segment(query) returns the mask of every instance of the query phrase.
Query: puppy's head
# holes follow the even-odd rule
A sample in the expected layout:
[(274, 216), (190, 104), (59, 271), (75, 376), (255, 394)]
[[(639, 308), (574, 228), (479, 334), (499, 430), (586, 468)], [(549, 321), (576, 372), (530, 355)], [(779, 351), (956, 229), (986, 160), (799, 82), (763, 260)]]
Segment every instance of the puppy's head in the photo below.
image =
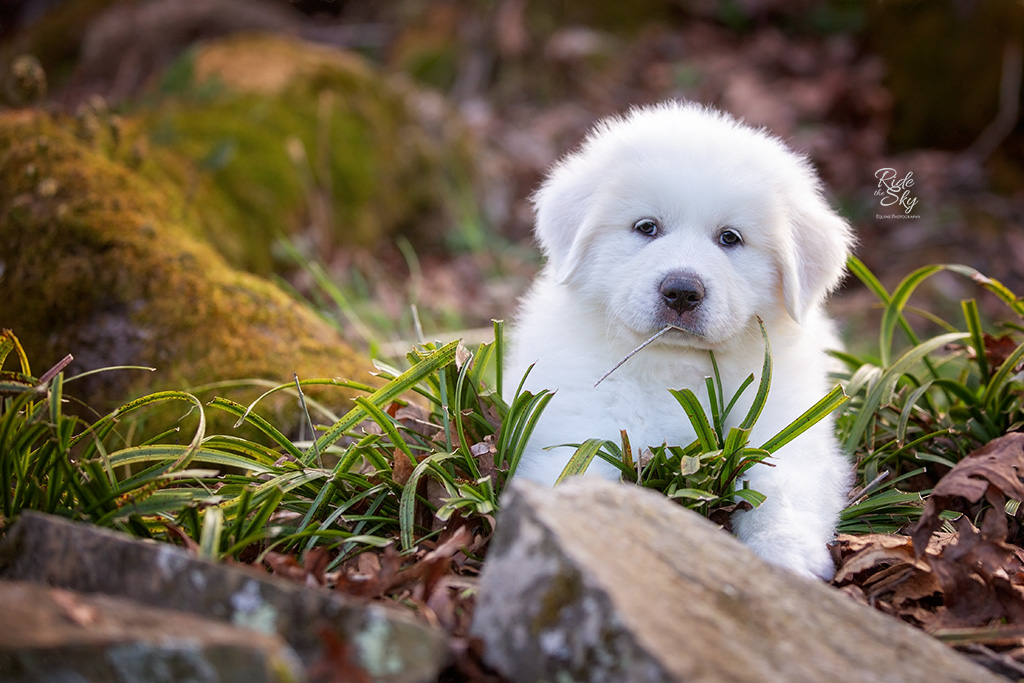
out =
[(670, 323), (691, 332), (690, 343), (715, 345), (748, 328), (756, 314), (767, 320), (784, 314), (799, 322), (809, 309), (819, 304), (841, 279), (852, 239), (848, 225), (829, 208), (822, 196), (820, 183), (808, 162), (775, 137), (712, 110), (691, 104), (672, 103), (634, 110), (625, 117), (603, 120), (575, 151), (558, 163), (534, 196), (537, 235), (552, 275), (585, 304), (599, 307), (615, 322), (643, 337)]

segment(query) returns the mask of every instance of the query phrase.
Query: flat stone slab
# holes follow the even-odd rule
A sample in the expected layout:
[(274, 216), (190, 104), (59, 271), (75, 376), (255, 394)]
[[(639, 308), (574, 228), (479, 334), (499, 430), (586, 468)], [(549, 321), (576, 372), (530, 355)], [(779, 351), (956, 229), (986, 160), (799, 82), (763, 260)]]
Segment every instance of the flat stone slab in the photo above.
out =
[(148, 607), (123, 599), (100, 595), (87, 595), (27, 582), (0, 581), (0, 603), (4, 625), (0, 630), (0, 680), (10, 683), (37, 683), (41, 681), (87, 683), (134, 682), (161, 683), (239, 681), (250, 683), (292, 683), (307, 680), (297, 654), (279, 637), (232, 626), (185, 613)]
[(517, 480), (506, 493), (480, 584), (472, 631), (485, 642), (484, 655), (489, 664), (513, 681), (766, 681), (934, 683), (941, 680), (980, 683), (1002, 680), (929, 636), (897, 620), (860, 605), (827, 586), (767, 565), (738, 541), (698, 515), (640, 487), (581, 478), (550, 489)]
[(236, 567), (204, 561), (173, 545), (136, 540), (124, 534), (29, 511), (21, 516), (0, 545), (0, 579), (33, 581), (81, 592), (118, 596), (152, 606), (197, 614), (267, 634), (279, 634), (298, 654), (308, 671), (322, 671), (344, 665), (374, 681), (434, 681), (449, 657), (445, 636), (402, 612), (381, 605), (360, 603), (329, 591), (279, 580), (250, 568)]

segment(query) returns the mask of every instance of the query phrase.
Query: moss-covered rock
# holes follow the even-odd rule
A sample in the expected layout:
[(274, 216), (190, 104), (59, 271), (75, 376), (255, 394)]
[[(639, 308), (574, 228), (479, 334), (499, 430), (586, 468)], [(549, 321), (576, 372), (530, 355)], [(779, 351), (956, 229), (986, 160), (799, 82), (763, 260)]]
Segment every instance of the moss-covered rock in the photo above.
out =
[(261, 273), (273, 269), (272, 244), (277, 236), (305, 231), (321, 252), (339, 246), (376, 247), (402, 234), (421, 250), (441, 245), (477, 205), (472, 140), (440, 97), (419, 91), (400, 78), (382, 74), (357, 55), (280, 36), (241, 34), (193, 47), (164, 75), (156, 95), (141, 102), (133, 115), (133, 132), (149, 137), (150, 160), (140, 170), (151, 177), (168, 177), (181, 187), (195, 187), (189, 210), (203, 218), (194, 222), (232, 263)]
[(192, 216), (188, 189), (142, 177), (130, 168), (131, 153), (104, 129), (33, 110), (0, 112), (0, 326), (12, 328), (29, 351), (38, 373), (69, 352), (77, 358), (69, 373), (114, 365), (135, 364), (158, 368), (156, 373), (133, 371), (99, 373), (74, 390), (96, 409), (107, 410), (138, 394), (161, 388), (181, 388), (220, 380), (257, 377), (289, 382), (294, 371), (302, 378), (363, 376), (366, 363), (324, 322), (265, 279), (231, 268), (217, 251), (194, 236), (203, 229)]

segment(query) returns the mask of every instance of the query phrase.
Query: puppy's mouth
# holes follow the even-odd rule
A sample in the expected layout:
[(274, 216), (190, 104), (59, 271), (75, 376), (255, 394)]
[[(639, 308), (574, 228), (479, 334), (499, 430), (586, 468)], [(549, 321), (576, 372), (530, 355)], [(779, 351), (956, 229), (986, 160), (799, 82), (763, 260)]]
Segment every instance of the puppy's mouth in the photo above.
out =
[(688, 315), (680, 316), (662, 312), (654, 323), (659, 327), (652, 329), (651, 333), (665, 334), (665, 341), (682, 341), (693, 338), (702, 339), (705, 335), (696, 315)]
[(704, 340), (704, 334), (695, 326), (684, 322), (683, 324), (671, 323), (666, 323), (658, 332), (659, 335), (663, 334), (665, 341), (674, 342), (684, 342), (695, 339)]
[(701, 339), (700, 335), (678, 326), (671, 324), (667, 324), (652, 335), (627, 354), (613, 367), (595, 382), (594, 387), (596, 387), (610, 375), (628, 360), (648, 346), (662, 339), (671, 339), (677, 343), (681, 341), (679, 338), (673, 339), (674, 335), (685, 334), (685, 339), (690, 341), (682, 341), (683, 345), (693, 346), (692, 339)]

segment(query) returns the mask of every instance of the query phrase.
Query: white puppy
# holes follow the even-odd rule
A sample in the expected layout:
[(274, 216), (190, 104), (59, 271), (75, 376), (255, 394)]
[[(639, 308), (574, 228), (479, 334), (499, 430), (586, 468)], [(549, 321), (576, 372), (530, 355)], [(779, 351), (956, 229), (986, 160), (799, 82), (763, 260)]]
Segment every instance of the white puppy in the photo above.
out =
[[(713, 375), (708, 350), (715, 351), (727, 402), (749, 373), (759, 377), (765, 352), (756, 317), (763, 319), (772, 343), (773, 371), (769, 400), (751, 435), (750, 444), (758, 447), (828, 392), (826, 349), (838, 346), (832, 324), (822, 310), (823, 300), (841, 279), (852, 238), (848, 225), (823, 201), (820, 183), (808, 162), (766, 132), (749, 127), (724, 114), (692, 104), (666, 103), (600, 122), (577, 150), (558, 162), (535, 196), (536, 234), (548, 262), (524, 300), (514, 332), (507, 377), (517, 379), (534, 363), (527, 389), (557, 389), (520, 462), (519, 475), (551, 485), (574, 452), (571, 447), (545, 448), (595, 437), (619, 442), (619, 429), (626, 429), (633, 447), (689, 444), (696, 437), (684, 412), (666, 389), (694, 389), (708, 410), (705, 377)], [(739, 538), (766, 560), (804, 575), (830, 578), (834, 570), (827, 550), (852, 477), (827, 418), (783, 448), (769, 462), (751, 469), (748, 484), (768, 498), (758, 509), (735, 513), (734, 527)], [(594, 383), (635, 347), (668, 324), (679, 326), (633, 357), (595, 388)], [(756, 381), (733, 409), (727, 427), (743, 420), (755, 392)], [(587, 472), (617, 479), (617, 469), (597, 458)]]

